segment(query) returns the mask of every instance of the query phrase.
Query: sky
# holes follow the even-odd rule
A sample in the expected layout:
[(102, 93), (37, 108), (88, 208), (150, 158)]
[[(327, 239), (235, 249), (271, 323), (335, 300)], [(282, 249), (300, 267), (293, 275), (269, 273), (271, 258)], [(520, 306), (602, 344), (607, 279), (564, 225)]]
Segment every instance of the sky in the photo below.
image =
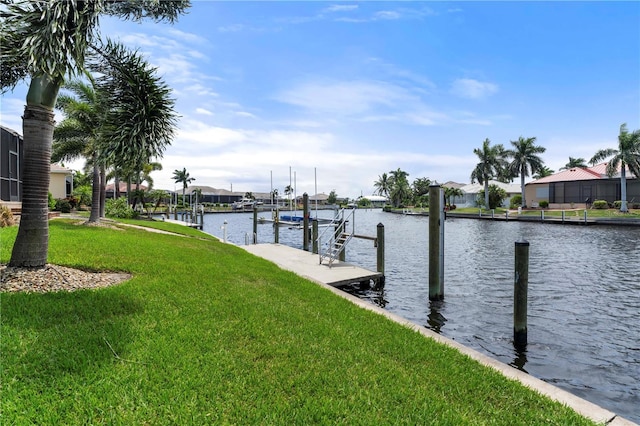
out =
[[(273, 186), (282, 194), (286, 185), (295, 183), (297, 195), (336, 192), (338, 196), (351, 198), (372, 194), (379, 175), (399, 168), (408, 173), (410, 182), (417, 178), (467, 183), (478, 160), (472, 149), (481, 147), (485, 139), (508, 148), (520, 137), (533, 137), (547, 151), (541, 156), (547, 166), (556, 171), (568, 162), (569, 156), (590, 159), (598, 149), (616, 148), (620, 125), (626, 122), (630, 130), (640, 129), (640, 2), (481, 2), (450, 2), (194, 1), (189, 11), (174, 24), (136, 23), (102, 17), (99, 33), (138, 49), (172, 88), (179, 120), (175, 138), (160, 160), (164, 170), (153, 172), (155, 189), (181, 189), (172, 178), (174, 170), (187, 169), (195, 184), (242, 192), (269, 192)], [(20, 132), (27, 86), (23, 83), (0, 99), (0, 124)], [(81, 169), (82, 161), (64, 164), (73, 169)]]

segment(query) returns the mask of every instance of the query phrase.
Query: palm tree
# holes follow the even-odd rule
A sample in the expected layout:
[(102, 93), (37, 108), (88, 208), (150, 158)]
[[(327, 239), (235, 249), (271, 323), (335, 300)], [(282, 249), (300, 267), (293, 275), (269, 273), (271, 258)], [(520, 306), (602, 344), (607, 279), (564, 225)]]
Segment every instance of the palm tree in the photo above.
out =
[(293, 192), (294, 191), (292, 186), (291, 185), (287, 185), (284, 189), (284, 194), (288, 196), (287, 197), (289, 201), (289, 207), (292, 211), (292, 204), (291, 197), (290, 197)]
[(413, 201), (415, 205), (422, 204), (426, 204), (428, 199), (429, 193), (429, 188), (432, 182), (429, 178), (416, 178), (411, 185), (413, 193)]
[(543, 160), (537, 155), (545, 152), (546, 148), (535, 145), (536, 137), (524, 138), (522, 136), (516, 141), (510, 141), (514, 149), (505, 151), (506, 156), (512, 159), (508, 167), (513, 176), (520, 176), (521, 182), (522, 207), (526, 207), (525, 190), (525, 178), (532, 173), (537, 173), (544, 165)]
[(173, 109), (175, 102), (170, 96), (171, 89), (156, 75), (156, 71), (135, 52), (130, 52), (124, 46), (110, 42), (98, 49), (106, 59), (93, 64), (94, 68), (104, 76), (99, 79), (102, 92), (108, 94), (109, 113), (103, 127), (104, 139), (109, 141), (101, 153), (105, 160), (116, 168), (131, 170), (134, 174), (142, 172), (144, 165), (152, 163), (154, 158), (159, 158), (173, 139), (177, 117)]
[(152, 162), (144, 165), (140, 174), (139, 177), (138, 183), (147, 182), (147, 190), (150, 191), (153, 189), (154, 182), (151, 176), (152, 171), (161, 171), (163, 168), (161, 163), (157, 162)]
[(378, 180), (373, 184), (376, 189), (375, 193), (378, 195), (388, 197), (390, 192), (390, 188), (391, 184), (390, 179), (386, 172), (378, 176)]
[(84, 70), (86, 52), (97, 37), (99, 16), (105, 14), (138, 21), (148, 17), (157, 21), (166, 20), (172, 22), (190, 5), (188, 0), (161, 1), (147, 0), (124, 2), (115, 0), (93, 1), (68, 0), (47, 2), (24, 0), (19, 0), (12, 2), (4, 2), (0, 24), (0, 54), (3, 63), (0, 72), (0, 81), (3, 92), (13, 88), (19, 81), (29, 78), (30, 82), (23, 119), (24, 155), (23, 171), (22, 214), (18, 232), (11, 256), (10, 265), (16, 267), (43, 267), (47, 260), (49, 236), (47, 199), (50, 176), (50, 163), (54, 124), (54, 108), (57, 96), (66, 76)]
[(593, 165), (609, 157), (612, 157), (606, 165), (606, 172), (609, 177), (613, 177), (620, 169), (621, 195), (621, 201), (620, 212), (628, 212), (627, 201), (627, 194), (626, 171), (627, 168), (640, 180), (640, 130), (629, 132), (625, 123), (620, 126), (620, 132), (618, 138), (618, 149), (611, 148), (600, 150), (591, 158), (590, 163)]
[(411, 198), (411, 188), (408, 179), (409, 174), (399, 168), (396, 170), (390, 172), (391, 176), (390, 179), (391, 183), (390, 196), (392, 203), (397, 208), (407, 200)]
[[(150, 162), (142, 165), (142, 170), (129, 175), (127, 192), (129, 194), (133, 193), (132, 202), (132, 206), (134, 210), (139, 200), (144, 206), (144, 190), (139, 189), (142, 182), (147, 182), (147, 191), (153, 191), (154, 182), (150, 172), (162, 170), (162, 164), (158, 162)], [(131, 182), (135, 183), (136, 186), (134, 191), (130, 191)]]
[(460, 188), (450, 187), (445, 187), (444, 190), (444, 194), (447, 201), (447, 204), (450, 206), (454, 204), (451, 199), (455, 201), (455, 197), (461, 197), (465, 194), (463, 192)]
[(537, 173), (533, 175), (533, 179), (536, 180), (552, 175), (555, 171), (546, 166), (543, 166)]
[(95, 81), (88, 74), (89, 84), (79, 80), (73, 80), (63, 86), (74, 95), (63, 94), (58, 97), (56, 107), (64, 112), (65, 118), (55, 127), (53, 135), (52, 158), (53, 162), (72, 160), (82, 157), (86, 157), (93, 170), (92, 179), (92, 191), (91, 212), (88, 223), (99, 222), (101, 209), (101, 169), (98, 157), (98, 151), (101, 119), (104, 115), (95, 88)]
[(570, 156), (569, 157), (569, 162), (559, 169), (562, 170), (568, 170), (572, 168), (585, 168), (588, 166), (585, 159), (583, 158), (574, 158)]
[(505, 159), (505, 151), (503, 145), (499, 144), (492, 146), (490, 141), (487, 137), (483, 143), (482, 148), (477, 148), (472, 151), (476, 154), (479, 160), (470, 177), (472, 183), (477, 182), (484, 185), (484, 192), (485, 206), (489, 208), (489, 181), (505, 175), (505, 169), (507, 169), (507, 163)]
[(173, 177), (175, 183), (182, 183), (182, 196), (183, 204), (185, 201), (185, 191), (189, 184), (195, 180), (195, 178), (191, 177), (184, 167), (182, 171), (178, 170), (174, 170)]

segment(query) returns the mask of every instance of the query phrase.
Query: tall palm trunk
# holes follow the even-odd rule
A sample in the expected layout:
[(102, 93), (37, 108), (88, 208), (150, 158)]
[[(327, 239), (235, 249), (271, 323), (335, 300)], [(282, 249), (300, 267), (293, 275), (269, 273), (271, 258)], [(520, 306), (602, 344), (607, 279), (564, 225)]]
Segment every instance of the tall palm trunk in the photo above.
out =
[(120, 181), (118, 175), (116, 174), (114, 178), (114, 197), (115, 199), (119, 199), (121, 195), (120, 190)]
[(103, 164), (100, 168), (100, 210), (99, 214), (100, 218), (106, 217), (105, 216), (106, 191), (106, 170)]
[(628, 212), (627, 201), (627, 196), (626, 173), (626, 164), (622, 161), (621, 168), (621, 173), (620, 177), (621, 187), (621, 201), (620, 212)]
[(521, 191), (522, 203), (522, 207), (525, 208), (527, 207), (525, 196), (525, 174), (526, 170), (523, 168), (520, 173), (521, 181)]
[(485, 178), (484, 181), (484, 193), (485, 203), (485, 207), (488, 211), (490, 209), (489, 200), (489, 186), (488, 179)]
[(33, 105), (26, 105), (23, 120), (24, 153), (22, 199), (22, 209), (19, 230), (13, 249), (9, 265), (16, 267), (42, 267), (47, 263), (49, 232), (47, 195), (49, 190), (50, 176), (51, 146), (54, 128), (54, 113), (49, 108)]
[(92, 192), (92, 200), (90, 217), (88, 221), (90, 223), (97, 223), (100, 218), (100, 172), (96, 157), (94, 154), (93, 163)]

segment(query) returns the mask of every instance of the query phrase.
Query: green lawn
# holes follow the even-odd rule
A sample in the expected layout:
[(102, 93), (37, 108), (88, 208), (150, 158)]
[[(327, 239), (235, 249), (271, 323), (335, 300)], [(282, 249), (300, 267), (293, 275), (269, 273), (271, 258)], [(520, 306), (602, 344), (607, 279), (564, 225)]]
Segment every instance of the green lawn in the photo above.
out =
[[(592, 424), (571, 410), (529, 390), (451, 349), (374, 313), (361, 309), (323, 288), (235, 247), (212, 240), (154, 233), (132, 228), (79, 227), (75, 221), (56, 219), (50, 225), (50, 263), (94, 270), (122, 270), (135, 276), (124, 284), (99, 290), (43, 294), (0, 294), (1, 425), (52, 424), (239, 424), (350, 424), (436, 424), (571, 425)], [(0, 262), (7, 263), (16, 232), (16, 227), (0, 229)], [(163, 223), (162, 228), (192, 234), (181, 226)]]

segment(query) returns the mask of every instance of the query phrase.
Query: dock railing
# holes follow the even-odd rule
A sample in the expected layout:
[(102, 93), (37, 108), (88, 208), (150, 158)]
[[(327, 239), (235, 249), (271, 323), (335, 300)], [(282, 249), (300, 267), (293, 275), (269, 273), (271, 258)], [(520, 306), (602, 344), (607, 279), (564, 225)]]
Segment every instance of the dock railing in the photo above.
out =
[[(349, 209), (349, 213), (345, 216), (345, 208), (335, 213), (337, 214), (334, 217), (317, 239), (317, 243), (319, 255), (319, 263), (322, 264), (324, 259), (328, 259), (330, 268), (333, 263), (344, 251), (345, 247), (355, 233), (355, 209)], [(347, 223), (350, 223), (350, 233), (347, 227)]]

